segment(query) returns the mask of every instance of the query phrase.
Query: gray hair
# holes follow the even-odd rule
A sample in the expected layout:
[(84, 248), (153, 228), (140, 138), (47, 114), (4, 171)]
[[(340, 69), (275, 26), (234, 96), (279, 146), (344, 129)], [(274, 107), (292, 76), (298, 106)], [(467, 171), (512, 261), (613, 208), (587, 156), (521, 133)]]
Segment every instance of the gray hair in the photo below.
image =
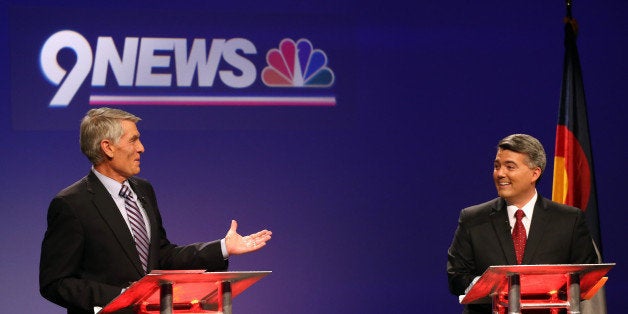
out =
[(541, 173), (543, 173), (547, 163), (545, 150), (540, 142), (535, 138), (526, 134), (514, 134), (506, 137), (501, 140), (498, 145), (498, 149), (508, 150), (527, 155), (526, 162), (529, 168), (533, 169), (537, 167), (541, 168)]
[(142, 119), (130, 113), (117, 109), (103, 107), (89, 110), (81, 121), (80, 130), (80, 136), (79, 140), (81, 150), (87, 157), (93, 165), (97, 165), (101, 163), (107, 158), (101, 149), (100, 144), (103, 140), (110, 140), (117, 144), (123, 134), (123, 129), (120, 122), (123, 120), (128, 120), (136, 123)]

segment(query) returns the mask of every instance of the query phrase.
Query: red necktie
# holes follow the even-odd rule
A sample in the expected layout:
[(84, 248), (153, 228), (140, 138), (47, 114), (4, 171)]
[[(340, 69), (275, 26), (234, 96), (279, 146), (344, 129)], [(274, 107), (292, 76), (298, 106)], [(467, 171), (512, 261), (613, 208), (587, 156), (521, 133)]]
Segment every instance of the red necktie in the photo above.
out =
[(522, 209), (518, 209), (515, 214), (516, 221), (512, 233), (513, 242), (516, 254), (517, 264), (521, 264), (523, 258), (526, 242), (527, 237), (525, 228), (522, 222), (522, 219), (525, 215)]

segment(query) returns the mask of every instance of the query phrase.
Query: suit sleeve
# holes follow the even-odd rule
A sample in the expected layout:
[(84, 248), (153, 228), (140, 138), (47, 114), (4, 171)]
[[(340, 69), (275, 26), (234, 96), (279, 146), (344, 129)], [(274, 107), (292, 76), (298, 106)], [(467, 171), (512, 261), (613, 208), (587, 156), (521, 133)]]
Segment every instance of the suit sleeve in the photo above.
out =
[(47, 218), (48, 227), (43, 240), (40, 259), (40, 270), (39, 274), (40, 292), (45, 298), (61, 306), (68, 308), (78, 308), (89, 311), (94, 305), (103, 306), (120, 294), (121, 288), (85, 279), (80, 276), (82, 257), (85, 242), (84, 231), (80, 222), (68, 204), (60, 197), (56, 197), (49, 206)]
[(464, 220), (464, 215), (465, 211), (462, 211), (459, 219), (458, 226), (455, 232), (453, 240), (448, 250), (448, 255), (447, 270), (449, 289), (452, 294), (457, 295), (461, 295), (465, 293), (465, 290), (473, 280), (476, 275), (474, 274), (475, 266), (473, 247), (471, 241), (468, 231), (465, 227)]
[(160, 223), (159, 227), (160, 231), (159, 260), (159, 269), (203, 269), (207, 271), (223, 271), (228, 269), (228, 261), (223, 257), (222, 253), (220, 240), (208, 242), (202, 242), (181, 246), (170, 243), (163, 228)]
[(592, 264), (597, 263), (597, 256), (593, 244), (593, 240), (586, 224), (586, 220), (582, 211), (577, 209), (578, 214), (576, 219), (573, 233), (571, 255), (571, 263), (576, 264)]
[(148, 207), (153, 209), (157, 222), (156, 226), (158, 239), (158, 261), (157, 265), (158, 269), (204, 269), (207, 271), (225, 271), (228, 267), (228, 261), (223, 257), (220, 240), (206, 242), (202, 242), (179, 246), (170, 242), (167, 237), (157, 203), (156, 199), (156, 195), (151, 185), (147, 183), (143, 187)]

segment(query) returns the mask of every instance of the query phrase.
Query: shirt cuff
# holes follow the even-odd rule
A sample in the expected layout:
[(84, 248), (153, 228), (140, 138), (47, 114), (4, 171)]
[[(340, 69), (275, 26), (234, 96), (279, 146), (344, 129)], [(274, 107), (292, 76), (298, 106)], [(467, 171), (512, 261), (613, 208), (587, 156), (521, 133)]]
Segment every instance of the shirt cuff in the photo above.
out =
[(221, 249), (223, 257), (225, 260), (229, 257), (226, 246), (226, 241), (223, 237), (220, 242), (221, 244)]

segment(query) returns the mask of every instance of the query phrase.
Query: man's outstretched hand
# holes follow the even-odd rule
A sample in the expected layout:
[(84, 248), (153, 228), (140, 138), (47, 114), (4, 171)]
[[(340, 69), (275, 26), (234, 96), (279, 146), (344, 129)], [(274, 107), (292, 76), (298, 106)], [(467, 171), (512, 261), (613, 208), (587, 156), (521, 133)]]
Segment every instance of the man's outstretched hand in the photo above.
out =
[(271, 239), (272, 232), (268, 230), (263, 230), (256, 233), (245, 236), (243, 236), (237, 233), (237, 221), (233, 220), (232, 219), (230, 228), (225, 237), (225, 245), (229, 256), (242, 254), (256, 251), (265, 246), (267, 241)]

